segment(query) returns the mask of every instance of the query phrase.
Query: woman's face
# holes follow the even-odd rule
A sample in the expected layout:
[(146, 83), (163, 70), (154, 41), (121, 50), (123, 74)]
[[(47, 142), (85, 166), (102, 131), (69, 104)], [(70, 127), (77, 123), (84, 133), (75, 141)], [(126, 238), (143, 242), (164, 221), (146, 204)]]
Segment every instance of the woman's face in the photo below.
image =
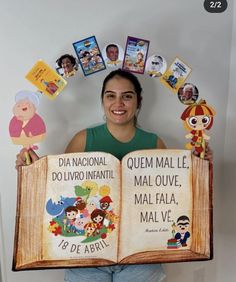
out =
[(61, 63), (63, 70), (64, 68), (65, 73), (69, 73), (73, 71), (73, 65), (70, 59), (68, 58), (64, 58), (62, 61), (62, 65)]
[(105, 87), (103, 99), (103, 105), (105, 114), (107, 119), (107, 123), (112, 124), (120, 125), (124, 125), (130, 123), (134, 124), (134, 118), (137, 108), (137, 95), (134, 88), (133, 84), (127, 79), (118, 76), (113, 78), (108, 81)]

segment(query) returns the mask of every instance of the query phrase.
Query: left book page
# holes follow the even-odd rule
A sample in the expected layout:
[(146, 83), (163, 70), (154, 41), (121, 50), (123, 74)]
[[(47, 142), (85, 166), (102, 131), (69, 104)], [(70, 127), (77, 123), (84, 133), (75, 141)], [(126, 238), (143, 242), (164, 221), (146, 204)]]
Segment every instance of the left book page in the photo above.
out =
[(117, 239), (119, 229), (118, 225), (120, 210), (120, 161), (108, 153), (77, 153), (48, 156), (27, 167), (23, 167), (19, 176), (15, 244), (14, 253), (13, 270), (60, 267), (103, 265), (110, 265), (117, 262)]

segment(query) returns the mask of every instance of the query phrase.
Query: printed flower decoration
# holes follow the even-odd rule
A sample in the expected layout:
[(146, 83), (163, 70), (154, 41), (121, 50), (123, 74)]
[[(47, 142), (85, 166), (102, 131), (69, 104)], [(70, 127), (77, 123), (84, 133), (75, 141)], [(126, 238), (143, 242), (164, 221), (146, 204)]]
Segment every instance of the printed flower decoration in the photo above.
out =
[(110, 194), (110, 187), (108, 185), (104, 185), (99, 188), (99, 193), (102, 197), (107, 196)]
[(90, 181), (84, 181), (81, 186), (84, 188), (90, 188), (90, 197), (93, 196), (95, 196), (96, 195), (98, 190), (98, 186), (96, 182)]
[(52, 234), (54, 232), (59, 225), (58, 223), (54, 221), (50, 221), (50, 225), (49, 225), (48, 229)]
[(109, 224), (108, 229), (107, 227), (107, 232), (110, 233), (115, 229), (115, 225), (113, 224)]
[(59, 227), (55, 227), (57, 228), (52, 232), (55, 236), (60, 235), (62, 234), (62, 230), (61, 226), (57, 226)]
[(63, 234), (62, 233), (62, 229), (60, 225), (56, 222), (54, 221), (50, 221), (50, 224), (48, 228), (49, 232), (53, 233), (55, 236)]

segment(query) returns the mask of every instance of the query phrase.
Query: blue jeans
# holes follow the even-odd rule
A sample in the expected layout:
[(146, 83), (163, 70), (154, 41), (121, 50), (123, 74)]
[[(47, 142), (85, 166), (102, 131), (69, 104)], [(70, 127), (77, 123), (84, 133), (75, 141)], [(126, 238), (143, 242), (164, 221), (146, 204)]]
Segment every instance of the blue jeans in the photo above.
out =
[(157, 264), (144, 264), (140, 265), (119, 265), (107, 267), (87, 268), (83, 268), (67, 269), (65, 273), (65, 280), (63, 281), (70, 282), (129, 282), (161, 282), (166, 276), (163, 271), (161, 265)]

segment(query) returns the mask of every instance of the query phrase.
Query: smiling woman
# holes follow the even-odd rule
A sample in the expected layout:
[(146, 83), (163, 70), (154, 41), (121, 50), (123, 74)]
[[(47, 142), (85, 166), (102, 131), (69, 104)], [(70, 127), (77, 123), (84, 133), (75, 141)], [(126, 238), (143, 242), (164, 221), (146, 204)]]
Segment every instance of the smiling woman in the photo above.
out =
[(113, 71), (104, 79), (101, 96), (102, 103), (106, 119), (106, 123), (96, 127), (83, 130), (76, 134), (67, 147), (66, 152), (100, 151), (108, 152), (120, 159), (126, 154), (134, 150), (158, 148), (162, 149), (166, 148), (162, 140), (157, 135), (143, 130), (137, 127), (137, 117), (141, 108), (142, 98), (141, 94), (142, 90), (141, 86), (136, 76), (129, 72), (120, 69)]

